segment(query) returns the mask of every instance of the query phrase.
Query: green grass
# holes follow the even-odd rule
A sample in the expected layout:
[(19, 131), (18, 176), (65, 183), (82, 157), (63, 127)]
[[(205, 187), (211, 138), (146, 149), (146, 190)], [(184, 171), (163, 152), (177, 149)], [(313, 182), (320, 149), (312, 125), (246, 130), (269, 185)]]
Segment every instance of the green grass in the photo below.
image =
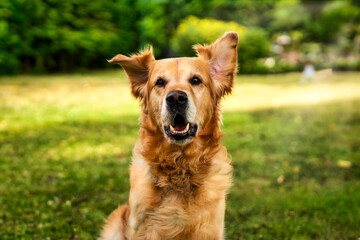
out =
[[(333, 81), (298, 86), (299, 74), (238, 77), (233, 96), (224, 101), (224, 142), (233, 158), (234, 174), (234, 183), (227, 200), (226, 223), (227, 239), (358, 239), (360, 234), (360, 73), (335, 74)], [(120, 204), (127, 200), (129, 188), (128, 171), (132, 147), (137, 138), (139, 109), (136, 101), (131, 98), (127, 81), (122, 72), (98, 72), (86, 75), (22, 76), (0, 78), (0, 239), (96, 239), (107, 215)]]

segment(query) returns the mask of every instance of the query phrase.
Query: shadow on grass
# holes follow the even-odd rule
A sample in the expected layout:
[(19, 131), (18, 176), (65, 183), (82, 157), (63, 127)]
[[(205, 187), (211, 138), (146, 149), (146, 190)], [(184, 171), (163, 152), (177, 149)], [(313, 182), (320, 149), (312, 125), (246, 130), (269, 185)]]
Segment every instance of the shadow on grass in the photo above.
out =
[[(249, 112), (238, 112), (224, 113), (224, 142), (233, 158), (234, 172), (234, 185), (229, 196), (226, 219), (228, 239), (240, 239), (311, 238), (332, 239), (341, 238), (348, 239), (356, 237), (360, 220), (360, 183), (360, 143), (359, 139), (360, 129), (360, 100), (356, 100), (312, 106), (295, 107)], [(0, 230), (3, 239), (23, 238), (28, 239), (40, 239), (48, 237), (55, 239), (95, 239), (101, 228), (105, 217), (120, 204), (127, 200), (129, 187), (128, 168), (132, 148), (138, 136), (137, 116), (127, 116), (122, 118), (100, 121), (79, 121), (55, 123), (17, 131), (0, 131), (0, 192)], [(351, 165), (340, 165), (341, 161)]]
[(224, 114), (224, 129), (226, 134), (224, 142), (232, 156), (234, 169), (234, 184), (227, 201), (227, 210), (226, 217), (227, 235), (229, 239), (357, 239), (360, 217), (360, 140), (360, 111), (359, 107), (360, 99), (351, 101), (335, 102), (312, 106), (293, 107), (250, 112), (233, 112)]
[[(351, 101), (327, 103), (322, 105), (294, 107), (248, 112), (232, 112), (224, 114), (224, 130), (226, 134), (224, 143), (233, 157), (234, 164), (240, 164), (239, 169), (253, 167), (249, 172), (253, 177), (255, 172), (260, 177), (276, 177), (288, 174), (287, 179), (315, 178), (322, 183), (328, 177), (340, 177), (339, 173), (344, 179), (358, 178), (360, 174), (359, 168), (360, 160), (360, 141), (359, 137), (360, 129), (360, 111), (358, 107), (360, 100)], [(352, 167), (339, 168), (339, 163), (343, 160), (350, 163)], [(238, 176), (251, 177), (245, 173), (238, 172)]]
[(136, 115), (123, 118), (110, 121), (88, 121), (55, 123), (40, 127), (0, 133), (0, 154), (1, 158), (0, 169), (1, 173), (0, 178), (0, 218), (3, 222), (0, 226), (3, 239), (13, 239), (21, 236), (29, 239), (50, 237), (54, 239), (69, 239), (73, 238), (86, 239), (95, 239), (102, 225), (105, 218), (117, 205), (127, 201), (129, 187), (128, 168), (132, 148), (137, 138), (139, 126)]

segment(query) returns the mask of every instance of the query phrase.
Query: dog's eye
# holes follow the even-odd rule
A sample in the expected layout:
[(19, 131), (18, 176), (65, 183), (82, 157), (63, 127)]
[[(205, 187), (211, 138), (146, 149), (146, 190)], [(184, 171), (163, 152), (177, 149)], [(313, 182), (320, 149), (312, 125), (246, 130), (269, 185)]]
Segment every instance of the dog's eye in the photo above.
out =
[(159, 87), (161, 87), (165, 86), (166, 83), (165, 82), (162, 78), (160, 78), (156, 81), (155, 85)]
[(198, 85), (202, 83), (202, 81), (200, 80), (201, 79), (195, 76), (194, 77), (190, 79), (190, 83), (193, 85)]

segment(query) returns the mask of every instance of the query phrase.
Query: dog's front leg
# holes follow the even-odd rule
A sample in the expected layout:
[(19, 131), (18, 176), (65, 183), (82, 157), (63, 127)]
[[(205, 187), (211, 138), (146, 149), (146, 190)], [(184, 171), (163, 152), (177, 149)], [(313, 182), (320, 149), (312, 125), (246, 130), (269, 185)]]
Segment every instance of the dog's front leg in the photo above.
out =
[(115, 210), (111, 213), (107, 220), (100, 237), (99, 240), (127, 240), (126, 234), (126, 230), (128, 225), (129, 213), (129, 206), (130, 205), (126, 204), (120, 206)]

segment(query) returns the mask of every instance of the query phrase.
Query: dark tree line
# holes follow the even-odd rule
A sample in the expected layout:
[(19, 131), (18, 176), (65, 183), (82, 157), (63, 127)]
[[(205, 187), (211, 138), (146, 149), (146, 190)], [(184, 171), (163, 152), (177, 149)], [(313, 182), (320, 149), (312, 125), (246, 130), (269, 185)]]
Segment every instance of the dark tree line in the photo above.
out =
[[(360, 38), (360, 28), (359, 1), (294, 1), (289, 6), (289, 1), (266, 0), (262, 1), (239, 0), (85, 0), (0, 0), (0, 74), (14, 74), (24, 72), (47, 72), (70, 71), (81, 68), (88, 69), (95, 69), (109, 67), (105, 60), (110, 58), (117, 53), (131, 53), (148, 44), (153, 45), (158, 58), (183, 54), (172, 47), (171, 43), (176, 37), (177, 28), (182, 21), (191, 15), (201, 18), (211, 18), (226, 21), (233, 21), (249, 29), (261, 29), (267, 33), (260, 35), (270, 39), (249, 38), (254, 40), (253, 46), (259, 46), (264, 43), (267, 47), (279, 34), (287, 34), (295, 37), (291, 48), (303, 50), (302, 44), (312, 42), (323, 44), (337, 44), (344, 53), (353, 51), (353, 42)], [(264, 53), (260, 55), (253, 50), (258, 55), (250, 56), (254, 63), (258, 57), (264, 57)], [(241, 61), (246, 62), (250, 55), (244, 55)], [(211, 32), (211, 28), (204, 31)]]

